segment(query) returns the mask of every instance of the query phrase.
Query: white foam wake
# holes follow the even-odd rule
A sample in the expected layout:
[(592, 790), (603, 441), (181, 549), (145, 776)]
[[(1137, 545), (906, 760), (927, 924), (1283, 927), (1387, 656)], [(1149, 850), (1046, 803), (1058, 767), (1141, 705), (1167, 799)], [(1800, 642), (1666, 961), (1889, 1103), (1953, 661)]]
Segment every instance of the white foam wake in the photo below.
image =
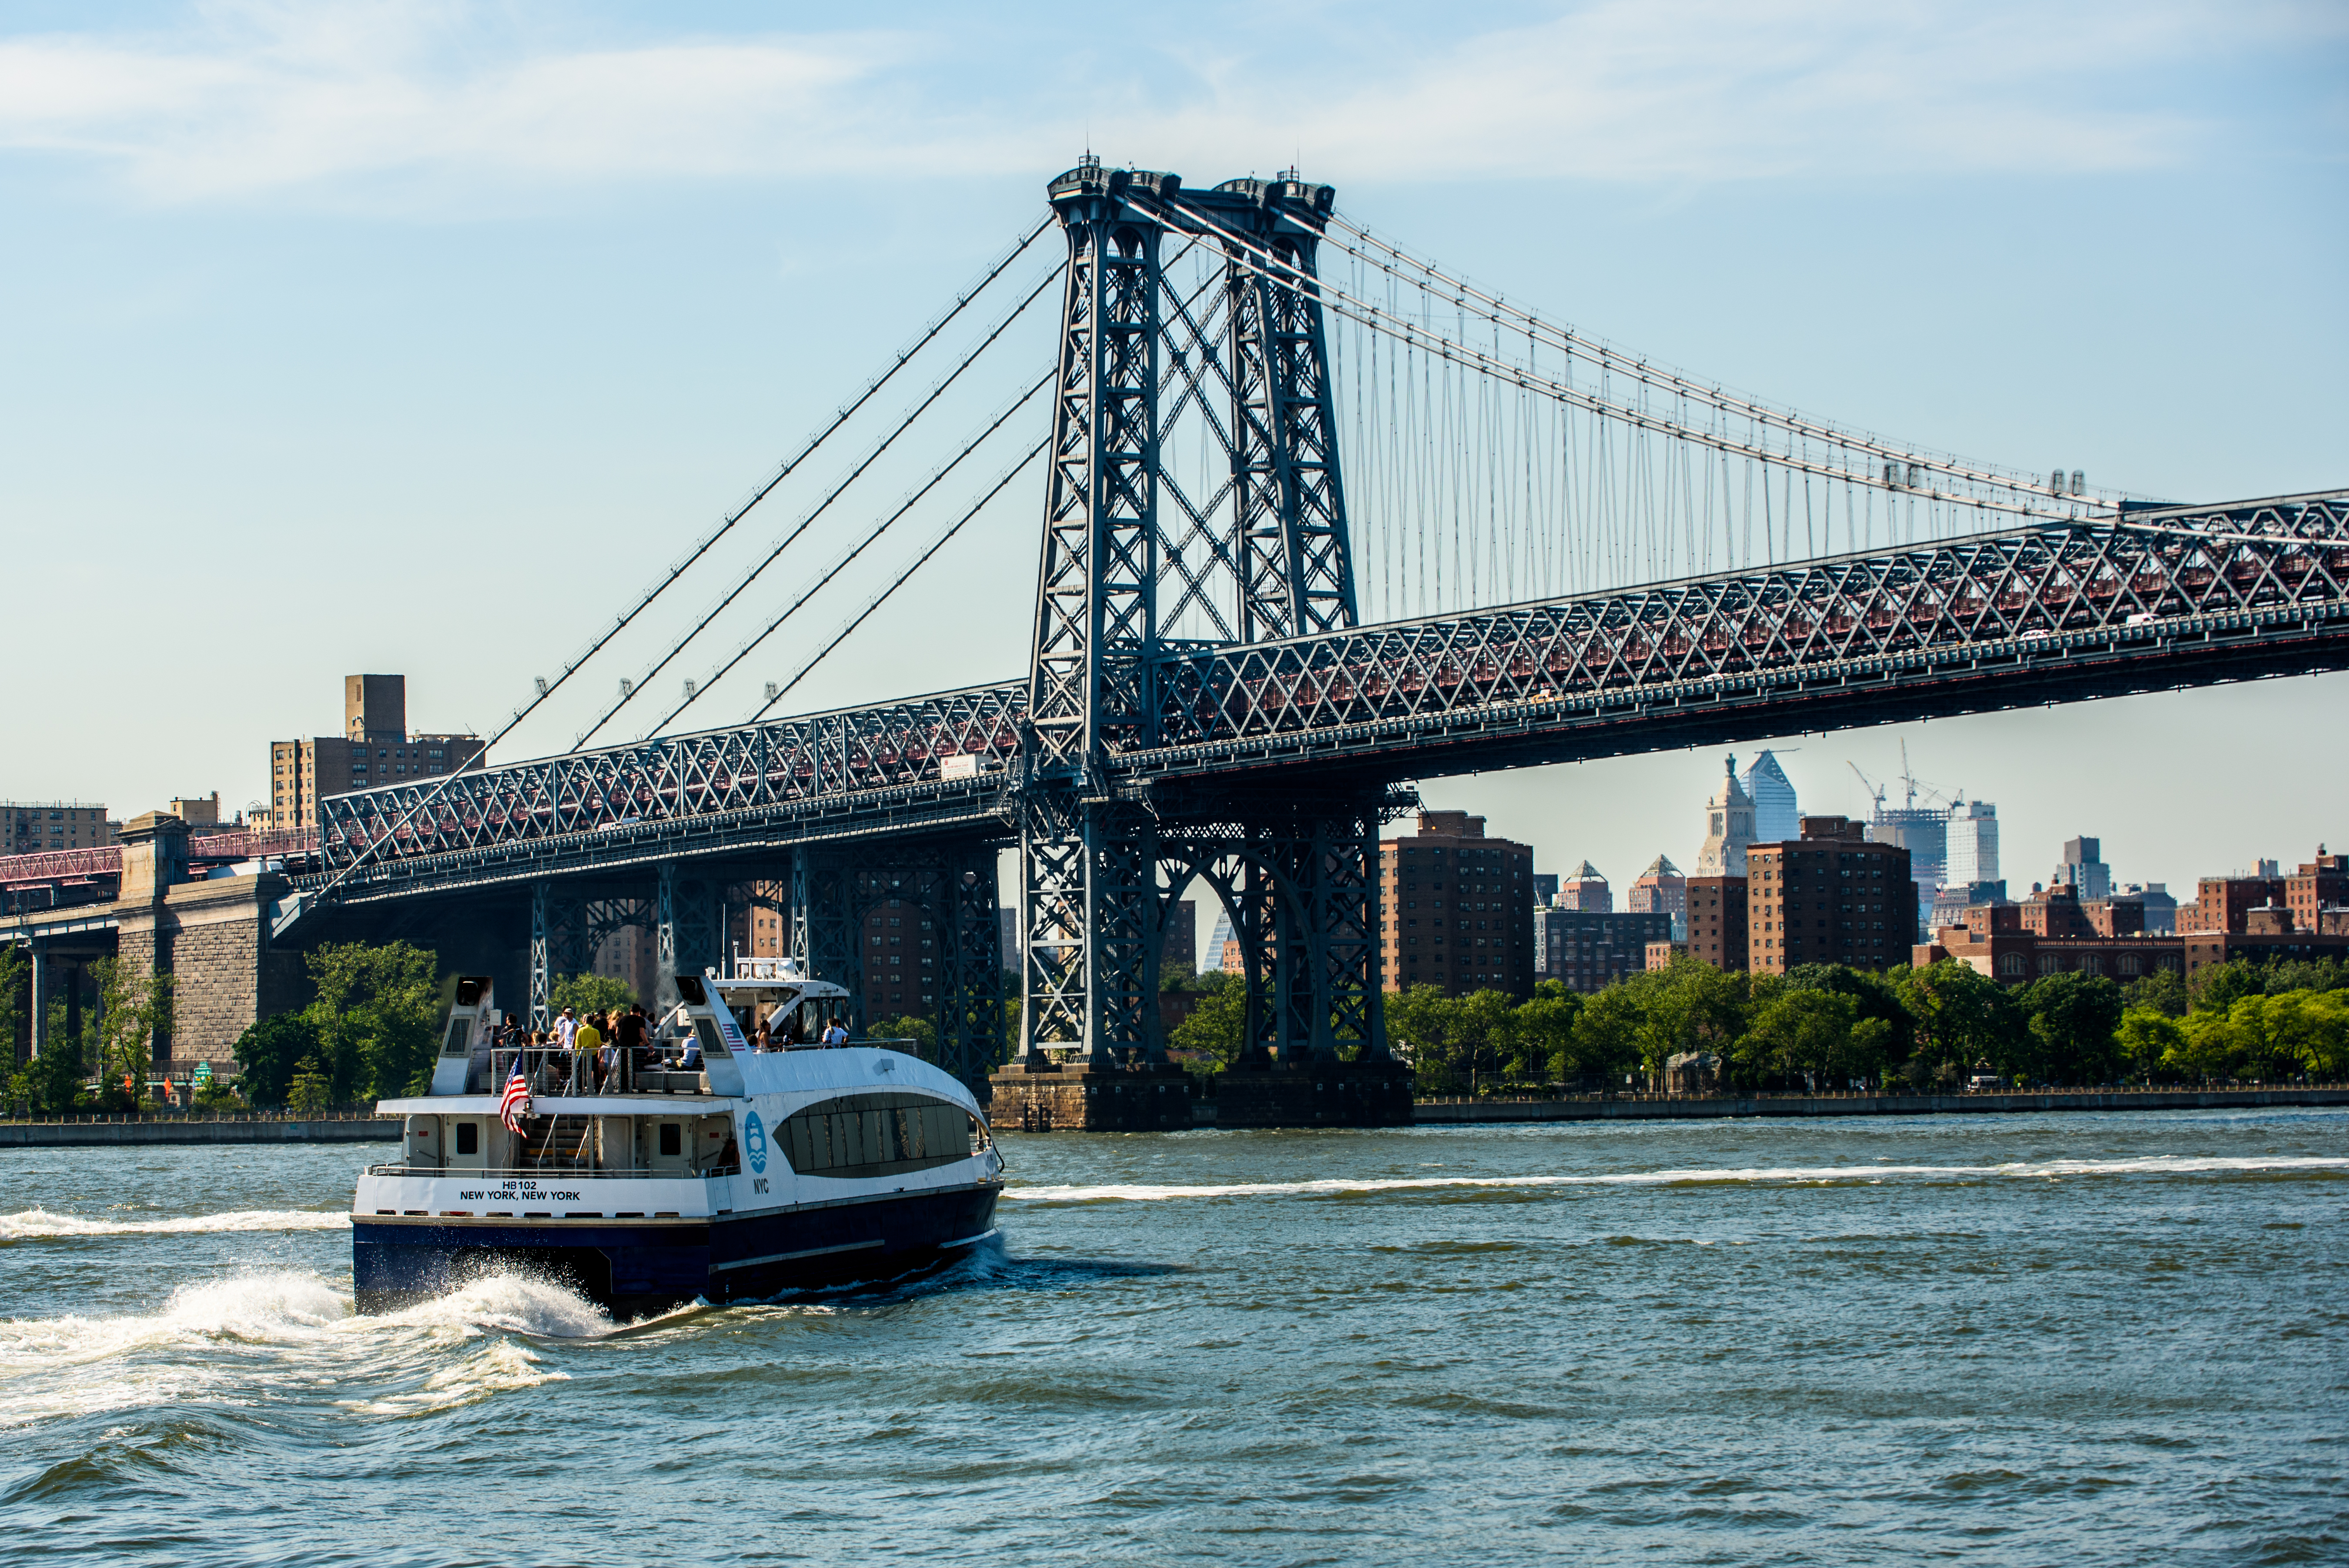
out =
[(0, 1319), (0, 1429), (54, 1418), (212, 1398), (244, 1403), (255, 1387), (285, 1380), (305, 1387), (326, 1382), (382, 1391), (345, 1400), (346, 1406), (370, 1414), (410, 1417), (568, 1377), (505, 1333), (552, 1338), (588, 1338), (615, 1332), (608, 1315), (557, 1284), (525, 1276), (493, 1275), (398, 1314), (357, 1317), (346, 1294), (312, 1271), (284, 1270), (246, 1274), (183, 1284), (154, 1313)]
[(347, 1212), (248, 1210), (212, 1214), (147, 1219), (108, 1220), (54, 1213), (38, 1207), (0, 1216), (0, 1243), (90, 1236), (289, 1231), (343, 1229), (350, 1223)]
[(1688, 1169), (1588, 1174), (1344, 1179), (1208, 1185), (1045, 1185), (1009, 1188), (1003, 1197), (1034, 1202), (1068, 1202), (1114, 1200), (1136, 1202), (1285, 1195), (1328, 1195), (1417, 1190), (1723, 1183), (1869, 1183), (1891, 1178), (1955, 1179), (2040, 1178), (2147, 1173), (2161, 1174), (2348, 1168), (2349, 1158), (2300, 1157), (2156, 1157), (2115, 1161), (2052, 1161), (1976, 1166), (1940, 1166), (1880, 1164), (1815, 1167)]

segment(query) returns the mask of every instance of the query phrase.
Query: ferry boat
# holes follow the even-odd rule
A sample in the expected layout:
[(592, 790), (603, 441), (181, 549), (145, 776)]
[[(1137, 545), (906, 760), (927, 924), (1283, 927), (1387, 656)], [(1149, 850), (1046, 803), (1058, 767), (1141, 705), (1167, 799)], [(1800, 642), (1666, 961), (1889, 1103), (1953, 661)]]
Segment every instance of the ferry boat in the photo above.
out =
[[(823, 1044), (827, 1026), (847, 1016), (849, 994), (779, 959), (736, 957), (726, 975), (678, 975), (681, 1002), (642, 1051), (626, 1051), (599, 1083), (588, 1058), (567, 1051), (492, 1046), (492, 989), (487, 978), (461, 978), (427, 1097), (380, 1100), (378, 1111), (405, 1119), (400, 1160), (368, 1167), (357, 1183), (352, 1216), (355, 1297), (360, 1313), (390, 1312), (499, 1270), (520, 1269), (561, 1281), (626, 1319), (692, 1301), (755, 1300), (805, 1287), (894, 1277), (962, 1253), (991, 1236), (1003, 1166), (980, 1107), (966, 1086), (896, 1043)], [(529, 1103), (507, 1122), (501, 1110), (518, 1066)], [(775, 1045), (753, 1050), (749, 1038), (763, 1022)]]

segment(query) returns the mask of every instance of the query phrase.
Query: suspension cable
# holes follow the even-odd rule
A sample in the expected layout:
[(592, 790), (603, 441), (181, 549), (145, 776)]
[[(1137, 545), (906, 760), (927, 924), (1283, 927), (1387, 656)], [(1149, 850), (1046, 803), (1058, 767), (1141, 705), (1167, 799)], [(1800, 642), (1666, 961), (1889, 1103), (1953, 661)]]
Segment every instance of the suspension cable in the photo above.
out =
[[(1510, 382), (1523, 390), (1545, 395), (1643, 431), (1691, 441), (1806, 474), (1838, 479), (1855, 478), (1849, 465), (1832, 465), (1804, 455), (1749, 445), (1720, 434), (1690, 428), (1504, 361), (1359, 299), (1291, 263), (1284, 262), (1192, 209), (1184, 208), (1178, 220), (1195, 222), (1226, 240), (1230, 261), (1268, 280), (1325, 300), (1335, 312), (1363, 325), (1417, 345), (1456, 366)], [(2033, 498), (2026, 501), (1929, 492), (1932, 497), (2031, 517), (2064, 518), (2070, 514), (2038, 505), (2034, 491), (2001, 481), (1992, 488)], [(1857, 481), (1888, 489), (1875, 472), (1862, 470)], [(2082, 499), (2072, 505), (2107, 511), (2113, 503)], [(1858, 450), (1852, 443), (1833, 438), (1833, 445)]]
[(1043, 277), (1025, 298), (956, 365), (878, 445), (850, 470), (799, 523), (775, 543), (765, 558), (714, 604), (636, 681), (624, 685), (618, 700), (574, 739), (572, 749), (580, 749), (615, 717), (771, 565), (790, 545), (802, 536), (962, 376), (1067, 270), (1063, 262)]
[[(1005, 251), (941, 315), (899, 350), (893, 361), (870, 380), (858, 395), (836, 409), (834, 417), (812, 434), (802, 447), (734, 509), (723, 516), (717, 527), (643, 593), (637, 603), (619, 615), (562, 666), (554, 680), (542, 687), (514, 715), (515, 723), (527, 717), (726, 536), (746, 515), (836, 432), (1019, 258), (1054, 220), (1050, 214)], [(501, 738), (514, 727), (511, 722), (498, 732)]]
[(1050, 369), (1012, 400), (986, 427), (971, 438), (957, 455), (904, 499), (898, 508), (870, 531), (764, 628), (748, 640), (707, 679), (690, 690), (681, 702), (647, 732), (646, 739), (659, 733), (722, 679), (796, 613), (953, 472), (1021, 407), (1053, 381), (1059, 371)]
[(1049, 435), (1010, 466), (968, 510), (899, 574), (890, 586), (870, 601), (864, 610), (843, 625), (833, 637), (742, 722), (747, 724), (760, 721), (825, 657), (834, 650), (949, 542), (1021, 471), (1046, 451), (1051, 442)]
[(1442, 271), (1434, 264), (1334, 214), (1328, 222), (1403, 264), (1413, 276), (1340, 239), (1333, 242), (1340, 251), (1405, 283), (1465, 305), (1474, 301), (1496, 321), (1505, 316), (1519, 321), (1530, 333), (1546, 334), (1555, 346), (1605, 366), (1660, 389), (1693, 398), (1711, 407), (1886, 459), (1919, 462), (1974, 481), (2003, 489), (2036, 490), (2039, 482), (2025, 470), (1976, 463), (1950, 453), (1924, 449), (1868, 432), (1843, 428), (1723, 390), (1718, 384), (1702, 382), (1545, 318)]

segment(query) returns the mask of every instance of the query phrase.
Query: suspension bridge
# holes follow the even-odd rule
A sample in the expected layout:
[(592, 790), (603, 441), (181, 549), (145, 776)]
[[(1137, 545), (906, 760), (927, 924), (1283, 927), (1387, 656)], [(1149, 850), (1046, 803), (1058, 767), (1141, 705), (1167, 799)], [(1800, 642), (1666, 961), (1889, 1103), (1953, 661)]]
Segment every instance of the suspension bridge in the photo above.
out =
[[(2090, 487), (2078, 470), (2008, 469), (1886, 438), (1748, 396), (1633, 354), (1462, 277), (1338, 211), (1332, 189), (1289, 174), (1193, 189), (1173, 173), (1110, 170), (1091, 158), (1049, 184), (1049, 212), (749, 496), (531, 694), (493, 745), (564, 693), (611, 681), (587, 727), (554, 754), (325, 800), (316, 868), (274, 913), (277, 940), (357, 928), (429, 934), (479, 913), (525, 966), (533, 1010), (543, 1014), (551, 978), (624, 924), (654, 932), (663, 979), (714, 963), (732, 909), (768, 906), (814, 972), (864, 991), (885, 958), (861, 940), (864, 914), (885, 896), (925, 908), (935, 928), (917, 988), (953, 1068), (976, 1078), (1005, 1048), (997, 852), (1016, 845), (1022, 995), (1016, 1060), (1038, 1067), (1059, 1047), (1094, 1065), (1164, 1059), (1155, 970), (1177, 896), (1198, 879), (1225, 904), (1246, 959), (1251, 1047), (1289, 1062), (1383, 1057), (1377, 832), (1427, 777), (2341, 668), (2349, 663), (2349, 490), (2189, 506)], [(1028, 665), (996, 683), (780, 717), (792, 693), (980, 519), (1040, 489), (1043, 521)], [(779, 634), (909, 519), (929, 525), (927, 542), (732, 724), (688, 729), (687, 716), (742, 686)], [(658, 656), (621, 648), (763, 503), (802, 510)], [(1026, 321), (1056, 303), (1050, 363), (1016, 365)], [(935, 429), (993, 378), (1012, 392), (969, 429)], [(908, 463), (926, 475), (890, 508), (856, 487)], [(850, 515), (858, 524), (827, 560), (807, 561), (810, 527)], [(716, 614), (751, 613), (739, 647), (708, 650)], [(808, 483), (817, 455), (843, 464), (837, 483)], [(877, 417), (901, 383), (916, 387), (901, 418)]]

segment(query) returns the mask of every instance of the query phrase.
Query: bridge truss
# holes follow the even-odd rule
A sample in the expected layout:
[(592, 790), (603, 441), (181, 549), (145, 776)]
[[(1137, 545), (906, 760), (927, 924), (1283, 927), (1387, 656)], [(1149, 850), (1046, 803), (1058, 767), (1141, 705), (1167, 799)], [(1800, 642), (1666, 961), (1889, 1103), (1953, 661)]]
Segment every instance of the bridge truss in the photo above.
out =
[[(320, 892), (343, 907), (492, 888), (638, 875), (671, 972), (706, 944), (672, 903), (680, 885), (783, 887), (794, 948), (827, 975), (854, 975), (861, 955), (842, 938), (873, 879), (915, 870), (955, 934), (938, 1008), (966, 1069), (995, 1051), (994, 847), (1019, 844), (1022, 1060), (1071, 1047), (1096, 1063), (1164, 1054), (1155, 1003), (1158, 955), (1176, 890), (1202, 877), (1229, 910), (1247, 960), (1251, 1045), (1289, 1057), (1383, 1054), (1375, 840), (1405, 780), (1442, 774), (2349, 666), (2349, 491), (2199, 507), (2153, 506), (2086, 491), (2077, 474), (2027, 475), (1910, 449), (1719, 392), (1475, 294), (1492, 345), (1320, 275), (1324, 244), (1466, 304), (1474, 292), (1333, 217), (1332, 191), (1289, 178), (1187, 191), (1174, 176), (1108, 170), (1089, 160), (1050, 187), (1065, 248), (1034, 638), (1026, 678), (833, 712), (649, 738), (324, 801)], [(1446, 366), (1467, 366), (1582, 415), (1686, 447), (1676, 527), (1733, 534), (1759, 482), (1765, 543), (1801, 494), (1867, 548), (1364, 625), (1340, 452), (1332, 316)], [(1170, 277), (1170, 256), (1207, 253), (1219, 270), (1193, 288)], [(533, 991), (543, 996), (549, 923), (539, 915)], [(1504, 322), (1531, 346), (1514, 360), (1498, 349)], [(1174, 460), (1181, 425), (1203, 460)]]

